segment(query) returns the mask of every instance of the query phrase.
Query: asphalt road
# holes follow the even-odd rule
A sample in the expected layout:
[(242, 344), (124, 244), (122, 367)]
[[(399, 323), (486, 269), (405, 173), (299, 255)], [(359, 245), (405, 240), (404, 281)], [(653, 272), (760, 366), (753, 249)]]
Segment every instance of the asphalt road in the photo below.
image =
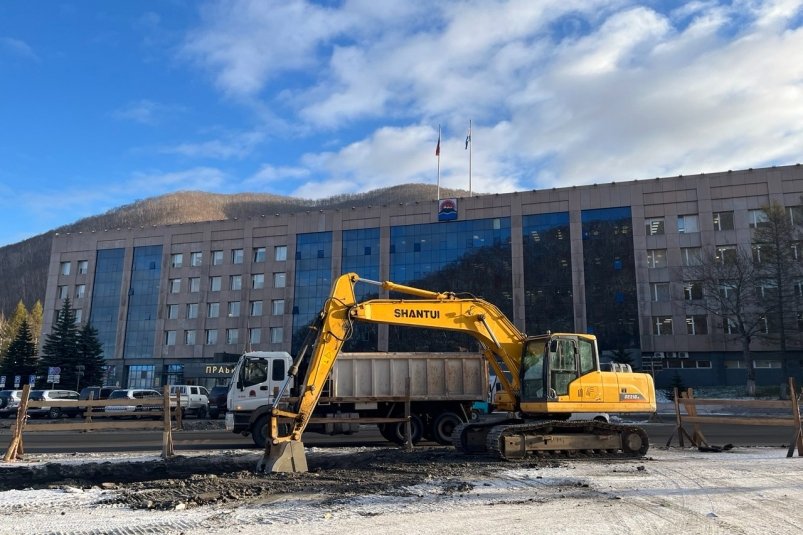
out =
[[(43, 432), (29, 433), (24, 436), (24, 445), (26, 453), (70, 453), (148, 451), (162, 451), (162, 432), (146, 430), (104, 430), (87, 432), (75, 431)], [(720, 446), (731, 443), (735, 446), (786, 446), (792, 441), (793, 429), (786, 427), (771, 427), (720, 425), (709, 425), (702, 429), (709, 444)], [(222, 450), (254, 447), (251, 438), (228, 432), (223, 429), (209, 429), (207, 430), (181, 431), (174, 432), (173, 439), (176, 452), (183, 450)], [(374, 426), (363, 426), (358, 434), (347, 436), (327, 436), (308, 432), (304, 437), (305, 446), (385, 446), (389, 444), (379, 434)], [(663, 447), (675, 431), (674, 423), (668, 418), (660, 422), (639, 423), (647, 432), (653, 447)], [(0, 451), (5, 451), (11, 439), (9, 428), (2, 428), (0, 432)], [(672, 437), (672, 446), (678, 446), (677, 436)], [(692, 433), (691, 426), (686, 426), (687, 432)]]

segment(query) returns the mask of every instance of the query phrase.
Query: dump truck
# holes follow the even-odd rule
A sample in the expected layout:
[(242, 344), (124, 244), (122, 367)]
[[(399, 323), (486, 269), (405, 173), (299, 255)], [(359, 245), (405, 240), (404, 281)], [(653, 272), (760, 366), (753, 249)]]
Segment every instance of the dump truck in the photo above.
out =
[[(406, 438), (405, 403), (409, 401), (410, 438), (414, 444), (423, 439), (450, 445), (453, 429), (471, 419), (472, 404), (487, 400), (489, 375), (487, 363), (481, 354), (464, 352), (444, 353), (371, 353), (342, 353), (322, 386), (322, 394), (313, 414), (314, 421), (306, 431), (330, 435), (358, 433), (362, 421), (393, 419), (398, 421), (367, 424), (377, 426), (383, 437), (400, 445)], [(227, 397), (226, 428), (233, 432), (251, 436), (256, 446), (264, 448), (269, 436), (269, 421), (273, 404), (292, 364), (292, 357), (286, 352), (253, 351), (243, 354), (235, 366)], [(288, 386), (292, 395), (297, 395), (291, 382)], [(321, 418), (334, 420), (330, 423), (321, 422)], [(354, 422), (343, 423), (344, 418)]]

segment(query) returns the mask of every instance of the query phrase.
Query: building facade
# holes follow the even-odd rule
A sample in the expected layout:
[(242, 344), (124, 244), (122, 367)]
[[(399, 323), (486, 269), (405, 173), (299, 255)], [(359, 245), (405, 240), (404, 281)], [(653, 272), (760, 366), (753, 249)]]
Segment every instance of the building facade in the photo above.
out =
[[(688, 386), (743, 384), (747, 373), (741, 362), (740, 343), (719, 317), (689, 307), (699, 296), (694, 281), (685, 280), (684, 268), (698, 262), (703, 253), (749, 247), (762, 207), (777, 201), (795, 218), (803, 204), (803, 169), (799, 165), (475, 196), (466, 198), (264, 215), (247, 219), (62, 234), (53, 238), (42, 331), (48, 334), (65, 297), (70, 297), (79, 322), (90, 322), (98, 331), (108, 366), (107, 384), (142, 387), (191, 382), (209, 386), (226, 380), (230, 362), (245, 350), (297, 350), (308, 325), (321, 308), (336, 275), (354, 271), (363, 278), (392, 281), (426, 289), (476, 295), (496, 304), (523, 332), (589, 332), (597, 335), (603, 355), (626, 352), (637, 366), (654, 373), (659, 387), (680, 379)], [(382, 325), (357, 325), (346, 351), (439, 351), (476, 350), (476, 343), (463, 335)], [(802, 355), (799, 336), (791, 336), (784, 356), (770, 337), (754, 339), (758, 383), (779, 383), (781, 358), (785, 358), (790, 372), (800, 379)], [(358, 286), (358, 300), (379, 296), (375, 286)]]

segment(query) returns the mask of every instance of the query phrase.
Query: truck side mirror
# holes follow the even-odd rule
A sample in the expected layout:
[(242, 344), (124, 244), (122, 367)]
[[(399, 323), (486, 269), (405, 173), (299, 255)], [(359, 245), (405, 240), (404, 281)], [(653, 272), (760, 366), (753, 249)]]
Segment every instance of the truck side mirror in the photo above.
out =
[(240, 380), (238, 380), (235, 385), (237, 389), (242, 390), (244, 389), (243, 382)]

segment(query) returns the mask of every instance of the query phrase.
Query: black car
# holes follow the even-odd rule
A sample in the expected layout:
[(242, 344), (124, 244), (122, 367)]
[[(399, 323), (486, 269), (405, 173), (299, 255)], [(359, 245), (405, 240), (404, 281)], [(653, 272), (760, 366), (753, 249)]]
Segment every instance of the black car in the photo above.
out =
[(226, 401), (229, 387), (226, 385), (214, 386), (210, 391), (209, 396), (209, 417), (212, 419), (216, 419), (221, 415), (225, 414), (227, 410)]
[(0, 418), (16, 416), (21, 396), (21, 390), (4, 390), (0, 392)]
[(80, 400), (88, 400), (92, 394), (92, 400), (101, 400), (108, 399), (109, 396), (117, 387), (112, 387), (89, 386), (83, 388), (80, 392)]
[[(116, 387), (106, 386), (108, 387), (94, 386), (83, 387), (78, 398), (81, 400), (89, 400), (91, 395), (93, 400), (104, 400), (108, 399), (110, 394), (116, 389)], [(93, 407), (93, 412), (103, 412), (104, 408), (102, 407)], [(87, 407), (81, 407), (80, 411), (82, 415), (86, 412)]]

